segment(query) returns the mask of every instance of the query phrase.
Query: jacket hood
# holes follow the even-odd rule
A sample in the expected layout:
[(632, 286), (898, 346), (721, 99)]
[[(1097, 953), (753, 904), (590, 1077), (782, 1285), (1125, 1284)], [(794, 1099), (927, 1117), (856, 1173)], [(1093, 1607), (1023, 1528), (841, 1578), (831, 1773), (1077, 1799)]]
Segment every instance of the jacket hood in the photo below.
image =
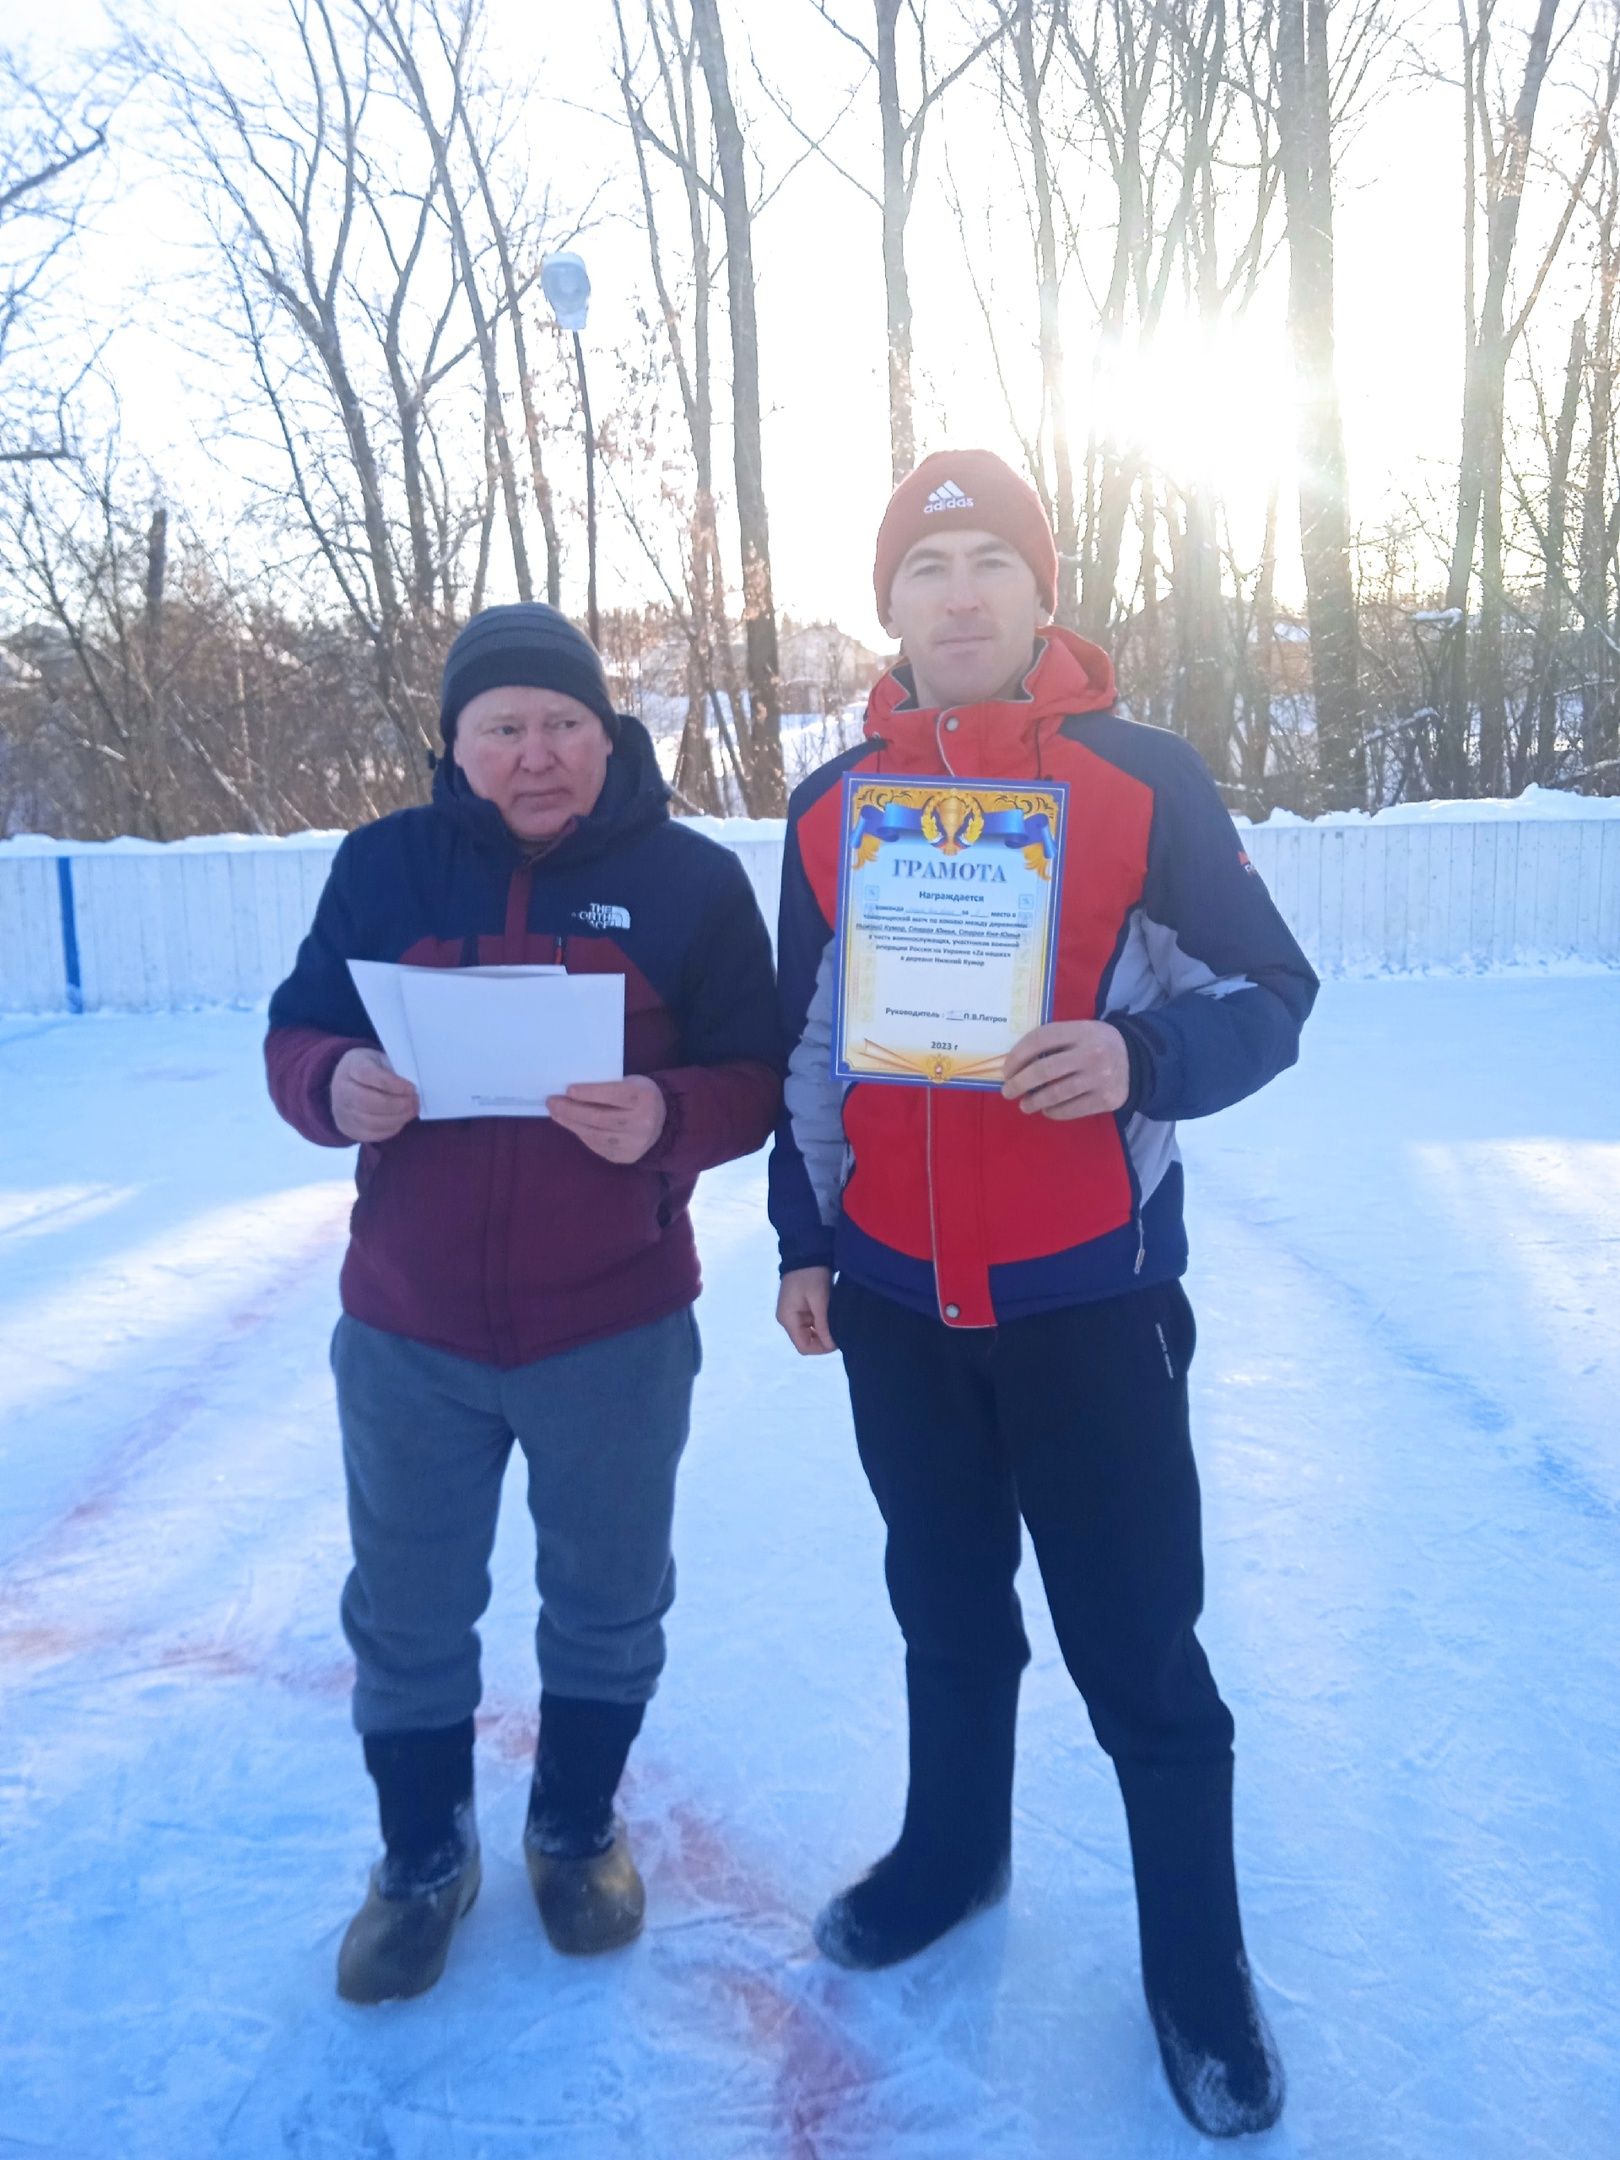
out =
[(940, 758), (938, 725), (946, 713), (958, 724), (952, 732), (979, 746), (991, 758), (1028, 750), (1042, 727), (1072, 715), (1112, 710), (1118, 692), (1112, 661), (1099, 645), (1051, 624), (1038, 631), (1036, 651), (1017, 696), (961, 706), (919, 708), (910, 666), (902, 659), (881, 678), (870, 694), (864, 726), (867, 737), (880, 740), (903, 759), (925, 759), (930, 765)]
[(652, 740), (642, 722), (630, 715), (616, 715), (617, 739), (609, 759), (602, 792), (595, 807), (563, 838), (539, 854), (513, 834), (494, 803), (475, 794), (452, 754), (441, 759), (434, 773), (432, 805), (475, 842), (514, 866), (532, 857), (539, 869), (575, 864), (601, 854), (668, 817), (671, 792), (659, 768)]

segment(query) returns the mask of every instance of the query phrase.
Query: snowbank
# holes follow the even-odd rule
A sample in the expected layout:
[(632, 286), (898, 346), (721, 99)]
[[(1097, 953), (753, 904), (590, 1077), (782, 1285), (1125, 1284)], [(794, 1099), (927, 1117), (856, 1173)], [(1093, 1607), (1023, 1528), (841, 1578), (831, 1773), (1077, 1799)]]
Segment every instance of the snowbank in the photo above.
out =
[(207, 853), (310, 849), (331, 852), (345, 835), (341, 828), (307, 830), (285, 835), (226, 833), (196, 835), (164, 843), (127, 835), (105, 841), (75, 840), (35, 834), (21, 834), (0, 840), (0, 859), (7, 855), (165, 855), (172, 852)]
[[(1234, 822), (1248, 830), (1280, 830), (1286, 828), (1387, 827), (1391, 825), (1546, 820), (1620, 819), (1620, 796), (1599, 797), (1532, 785), (1516, 798), (1452, 799), (1400, 804), (1372, 814), (1360, 810), (1325, 814), (1311, 820), (1281, 808), (1259, 822), (1240, 816)], [(65, 854), (90, 856), (312, 849), (329, 853), (344, 836), (341, 827), (275, 835), (231, 833), (204, 834), (164, 843), (125, 835), (105, 842), (27, 833), (0, 839), (0, 858)], [(729, 847), (782, 842), (785, 819), (695, 816), (682, 821)]]
[[(1281, 808), (1274, 811), (1254, 829), (1303, 826), (1328, 827), (1542, 820), (1620, 819), (1620, 796), (1592, 797), (1570, 791), (1532, 785), (1516, 798), (1492, 798), (1402, 803), (1372, 814), (1358, 810), (1325, 814), (1310, 820)], [(1238, 818), (1239, 825), (1252, 826), (1250, 819)]]

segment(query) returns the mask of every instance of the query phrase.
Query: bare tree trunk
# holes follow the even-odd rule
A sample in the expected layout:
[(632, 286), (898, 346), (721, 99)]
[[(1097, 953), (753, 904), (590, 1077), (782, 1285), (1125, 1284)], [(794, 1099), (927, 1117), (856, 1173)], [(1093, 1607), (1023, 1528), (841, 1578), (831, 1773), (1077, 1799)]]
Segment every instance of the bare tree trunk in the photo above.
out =
[(1330, 85), (1326, 0), (1280, 0), (1278, 31), (1278, 118), (1285, 191), (1290, 269), (1288, 313), (1299, 400), (1299, 521), (1309, 615), (1319, 777), (1324, 808), (1363, 807), (1366, 789), (1360, 708), (1356, 604), (1351, 564), (1347, 474), (1336, 374)]
[(402, 485), (405, 493), (411, 569), (408, 589), (410, 613), (418, 617), (431, 614), (435, 597), (435, 556), (431, 538), (427, 483), (423, 457), (423, 433), (425, 385), (421, 375), (407, 366), (402, 345), (402, 326), (412, 280), (426, 240), (438, 191), (436, 180), (424, 193), (410, 246), (401, 262), (396, 255), (383, 206), (377, 199), (368, 172), (362, 186), (381, 239), (396, 271), (395, 286), (380, 327), (380, 342), (398, 419)]
[[(1098, 324), (1098, 360), (1118, 364), (1131, 336), (1143, 343), (1150, 339), (1162, 309), (1166, 281), (1153, 276), (1152, 255), (1159, 234), (1151, 229), (1144, 166), (1159, 163), (1164, 133), (1176, 123), (1177, 101), (1164, 100), (1152, 155), (1144, 147), (1144, 124), (1160, 74), (1170, 10), (1155, 5), (1144, 18), (1137, 0), (1106, 0), (1086, 26), (1072, 3), (1056, 8), (1055, 20), (1090, 102), (1096, 128), (1109, 155), (1117, 198), (1111, 273)], [(1100, 441), (1094, 429), (1086, 460), (1085, 521), (1078, 622), (1085, 636), (1107, 637), (1117, 604), (1120, 564), (1132, 499), (1144, 464), (1140, 442)], [(1164, 238), (1166, 259), (1180, 246), (1181, 220), (1174, 213)]]
[(1608, 751), (1606, 737), (1614, 709), (1615, 671), (1613, 648), (1607, 635), (1609, 612), (1609, 571), (1614, 549), (1607, 502), (1614, 407), (1614, 372), (1617, 290), (1620, 286), (1620, 260), (1616, 251), (1616, 228), (1620, 218), (1620, 168), (1612, 144), (1605, 145), (1604, 184), (1598, 234), (1599, 279), (1596, 321), (1591, 340), (1587, 459), (1581, 514), (1578, 593), (1581, 618), (1581, 765), (1587, 769), (1601, 761)]
[(1053, 204), (1053, 183), (1042, 110), (1043, 91), (1051, 56), (1050, 36), (1043, 56), (1036, 58), (1034, 0), (1019, 0), (1012, 20), (1012, 38), (1030, 145), (1036, 204), (1039, 330), (1045, 416), (1049, 427), (1053, 476), (1052, 501), (1059, 560), (1056, 620), (1072, 627), (1079, 621), (1079, 537), (1065, 385), (1065, 362), (1059, 310), (1059, 272)]
[(1150, 687), (1147, 717), (1155, 725), (1164, 725), (1167, 707), (1163, 688), (1165, 675), (1157, 551), (1158, 504), (1153, 475), (1143, 472), (1140, 485), (1142, 624), (1142, 646), (1145, 657), (1145, 675)]
[(1233, 720), (1233, 692), (1217, 530), (1217, 506), (1208, 485), (1199, 479), (1190, 484), (1183, 497), (1184, 510), (1175, 580), (1176, 624), (1178, 644), (1177, 725), (1219, 780), (1228, 777)]
[(913, 413), (913, 355), (912, 310), (906, 254), (906, 233), (910, 202), (906, 168), (907, 130), (901, 114), (896, 35), (902, 0), (876, 0), (876, 62), (882, 157), (881, 225), (888, 350), (888, 378), (892, 481), (897, 485), (916, 465)]
[[(1203, 475), (1193, 475), (1184, 488), (1180, 552), (1176, 564), (1176, 622), (1178, 643), (1177, 726), (1203, 757), (1218, 780), (1229, 777), (1234, 714), (1229, 631), (1222, 585), (1217, 504), (1211, 484)], [(1205, 16), (1190, 35), (1194, 17), (1188, 0), (1182, 39), (1187, 157), (1191, 186), (1184, 270), (1201, 326), (1211, 334), (1220, 316), (1222, 297), (1217, 261), (1219, 222), (1216, 159), (1218, 100), (1228, 58), (1221, 15)]]
[(1275, 676), (1277, 656), (1275, 595), (1279, 514), (1279, 488), (1274, 482), (1268, 493), (1261, 561), (1256, 575), (1254, 603), (1246, 648), (1248, 663), (1244, 671), (1245, 710), (1239, 776), (1244, 788), (1245, 808), (1250, 815), (1262, 816), (1267, 808), (1265, 785), (1271, 747), (1273, 699), (1277, 691)]
[[(684, 34), (672, 6), (661, 23), (658, 0), (642, 0), (664, 99), (667, 141), (662, 145), (679, 170), (686, 206), (691, 292), (686, 308), (678, 307), (668, 276), (656, 201), (648, 169), (647, 143), (654, 138), (636, 90), (621, 0), (613, 0), (620, 55), (619, 81), (636, 157), (651, 271), (682, 400), (695, 473), (686, 562), (690, 644), (688, 732), (678, 757), (677, 784), (688, 798), (718, 814), (732, 806), (721, 770), (729, 772), (736, 799), (748, 804), (748, 784), (732, 724), (741, 725), (742, 698), (732, 656), (714, 482), (713, 405), (711, 327), (713, 280), (708, 214), (712, 191), (699, 161), (695, 75), (696, 33)], [(690, 357), (682, 319), (691, 325)]]
[(1542, 592), (1537, 622), (1530, 702), (1537, 716), (1533, 772), (1513, 774), (1515, 793), (1531, 776), (1542, 785), (1554, 778), (1558, 757), (1558, 730), (1562, 672), (1559, 649), (1565, 622), (1567, 515), (1568, 484), (1586, 359), (1586, 321), (1580, 316), (1573, 326), (1563, 396), (1554, 437), (1550, 464), (1548, 505), (1544, 539)]
[[(1445, 604), (1462, 616), (1453, 639), (1443, 725), (1444, 756), (1450, 785), (1466, 788), (1471, 692), (1467, 614), (1487, 490), (1496, 487), (1495, 522), (1499, 534), (1506, 373), (1512, 345), (1506, 305), (1533, 132), (1559, 0), (1539, 0), (1521, 85), (1494, 173), (1487, 172), (1488, 202), (1485, 281), (1465, 379), (1457, 519)], [(1487, 660), (1500, 683), (1501, 564), (1499, 538), (1481, 592), (1481, 637)], [(1495, 696), (1481, 713), (1480, 784), (1486, 789), (1502, 783), (1502, 708)], [(1480, 25), (1468, 45), (1471, 117), (1477, 127), (1483, 114), (1489, 37), (1490, 0), (1480, 0)]]
[[(146, 759), (149, 769), (155, 770), (160, 758), (163, 733), (164, 601), (167, 576), (168, 511), (161, 505), (154, 510), (147, 532), (145, 559), (144, 603), (140, 629), (140, 696)], [(166, 838), (161, 790), (152, 790), (153, 838)]]
[(707, 811), (720, 811), (723, 807), (715, 775), (711, 741), (708, 729), (708, 702), (700, 652), (694, 644), (687, 653), (687, 714), (675, 761), (674, 783), (680, 793)]
[[(752, 815), (776, 816), (786, 808), (780, 725), (780, 691), (777, 628), (772, 589), (767, 509), (763, 480), (760, 379), (752, 245), (752, 212), (748, 198), (743, 139), (731, 94), (725, 49), (716, 0), (692, 0), (692, 15), (714, 125), (727, 245), (727, 267), (732, 353), (735, 475), (742, 558), (742, 593), (749, 693), (745, 740)], [(744, 738), (743, 714), (733, 715), (740, 739)]]
[[(813, 0), (818, 13), (862, 56), (876, 77), (880, 130), (882, 185), (878, 194), (839, 167), (819, 140), (803, 137), (879, 211), (885, 294), (892, 480), (896, 485), (916, 465), (913, 368), (913, 316), (906, 248), (908, 224), (918, 177), (926, 120), (932, 107), (1000, 37), (1005, 26), (999, 5), (992, 25), (944, 75), (933, 76), (928, 58), (926, 0), (873, 0), (875, 35), (873, 47), (838, 21), (823, 0)], [(897, 38), (903, 18), (916, 32), (919, 72), (917, 95), (909, 115), (904, 111)], [(713, 0), (703, 0), (703, 17), (714, 18)]]

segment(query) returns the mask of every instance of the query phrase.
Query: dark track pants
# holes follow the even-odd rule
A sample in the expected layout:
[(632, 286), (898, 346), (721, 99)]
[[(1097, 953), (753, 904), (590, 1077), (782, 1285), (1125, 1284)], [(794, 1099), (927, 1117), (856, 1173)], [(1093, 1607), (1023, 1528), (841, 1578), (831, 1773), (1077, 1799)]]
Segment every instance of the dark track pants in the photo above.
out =
[(1201, 1503), (1189, 1432), (1187, 1374), (1196, 1339), (1192, 1310), (1178, 1283), (978, 1330), (955, 1329), (840, 1277), (834, 1288), (830, 1327), (846, 1364), (861, 1460), (888, 1529), (885, 1573), (910, 1659), (1016, 1674), (1030, 1655), (1013, 1584), (1027, 1523), (1063, 1655), (1103, 1748), (1117, 1760), (1164, 1765), (1215, 1761), (1229, 1754), (1234, 1729), (1194, 1630), (1202, 1604)]

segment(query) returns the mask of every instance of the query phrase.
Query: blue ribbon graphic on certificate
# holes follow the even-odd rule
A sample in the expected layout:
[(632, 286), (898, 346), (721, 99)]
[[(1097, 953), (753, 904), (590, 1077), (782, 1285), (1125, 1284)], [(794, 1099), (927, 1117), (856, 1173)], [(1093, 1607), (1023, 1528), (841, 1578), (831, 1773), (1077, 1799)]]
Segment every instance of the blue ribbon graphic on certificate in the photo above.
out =
[(1051, 1016), (1067, 787), (1062, 782), (1031, 785), (901, 776), (843, 781), (834, 1077), (990, 1089), (999, 1086), (1004, 1055), (1021, 1036)]

